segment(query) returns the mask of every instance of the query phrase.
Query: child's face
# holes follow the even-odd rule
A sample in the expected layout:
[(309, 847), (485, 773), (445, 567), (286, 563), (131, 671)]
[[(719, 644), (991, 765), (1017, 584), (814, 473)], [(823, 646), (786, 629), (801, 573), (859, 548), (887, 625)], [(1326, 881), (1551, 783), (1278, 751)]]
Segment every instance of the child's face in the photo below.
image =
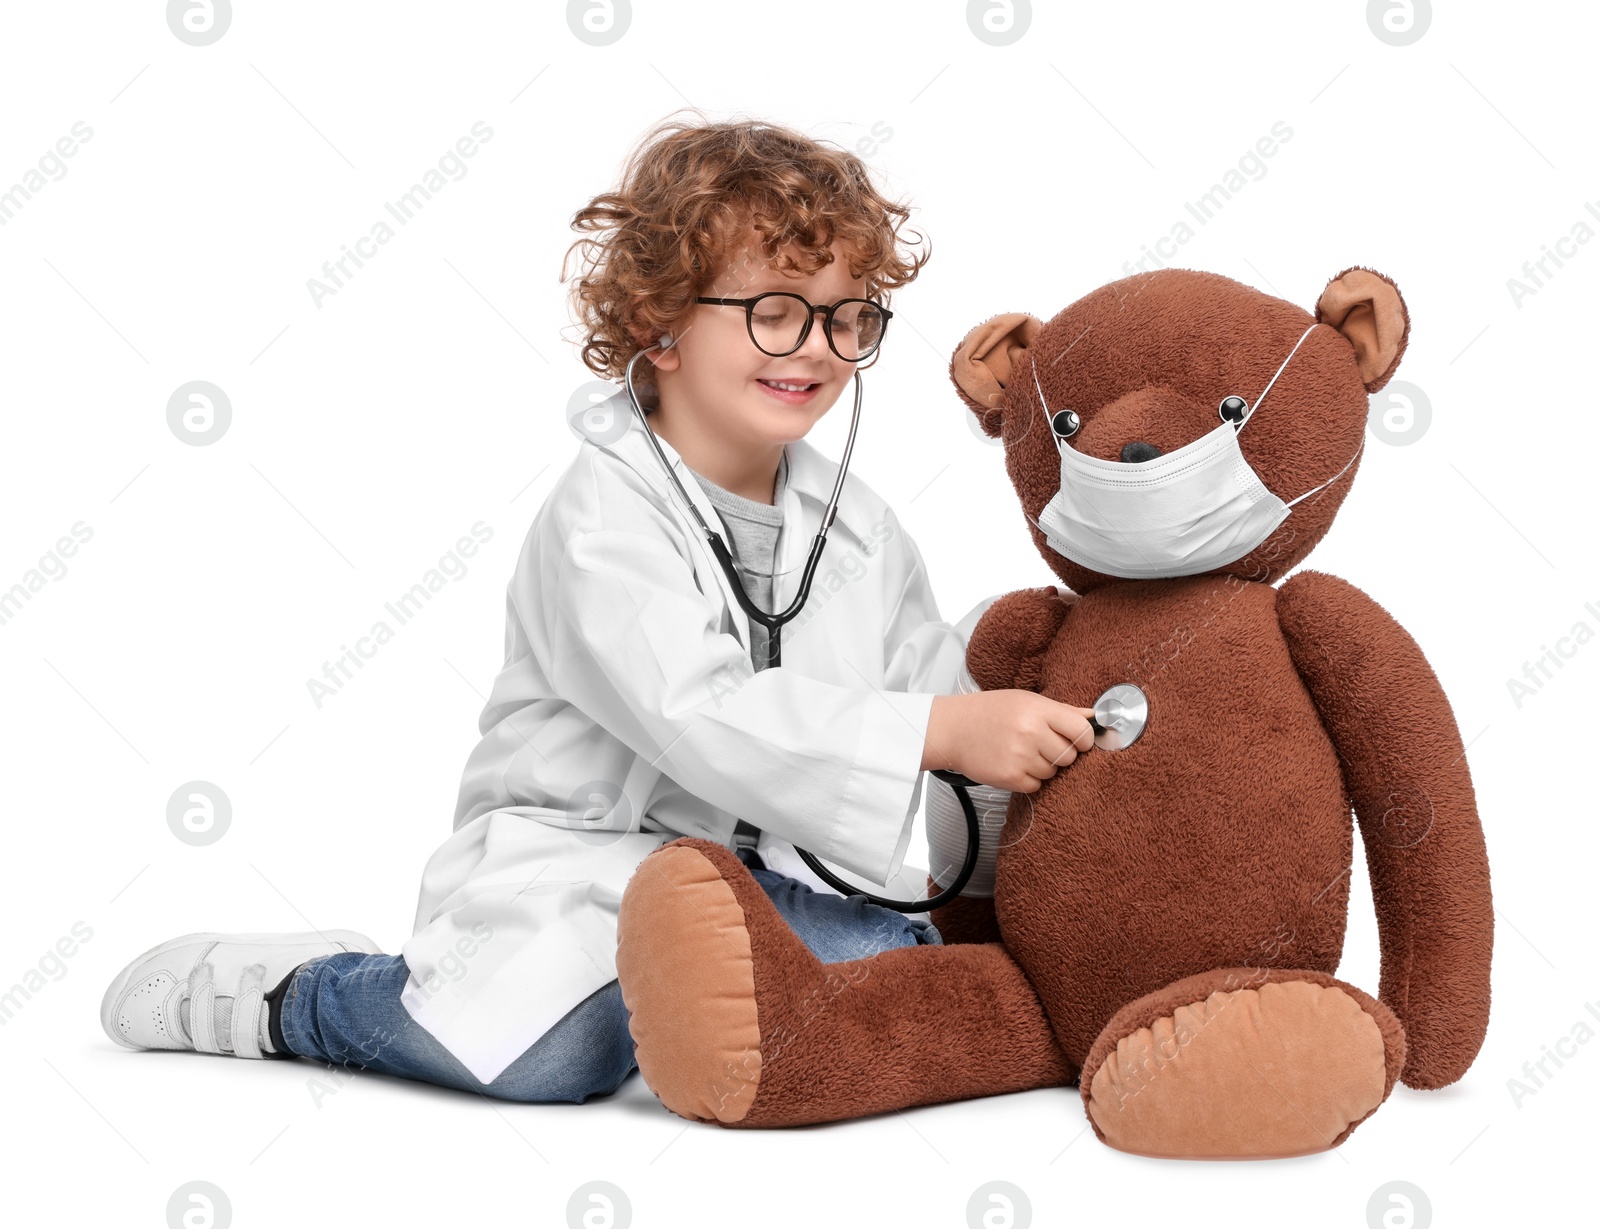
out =
[[(664, 353), (652, 351), (662, 403), (673, 417), (691, 415), (727, 442), (754, 447), (785, 444), (802, 438), (831, 407), (852, 378), (855, 365), (840, 358), (828, 347), (822, 314), (817, 312), (804, 344), (787, 356), (771, 357), (752, 343), (743, 306), (696, 304), (686, 322), (676, 329), (677, 345)], [(833, 262), (811, 275), (793, 276), (774, 269), (760, 257), (753, 235), (731, 255), (703, 297), (752, 298), (767, 291), (789, 291), (816, 305), (830, 305), (842, 299), (865, 297), (865, 280), (849, 276), (849, 250), (836, 241)]]

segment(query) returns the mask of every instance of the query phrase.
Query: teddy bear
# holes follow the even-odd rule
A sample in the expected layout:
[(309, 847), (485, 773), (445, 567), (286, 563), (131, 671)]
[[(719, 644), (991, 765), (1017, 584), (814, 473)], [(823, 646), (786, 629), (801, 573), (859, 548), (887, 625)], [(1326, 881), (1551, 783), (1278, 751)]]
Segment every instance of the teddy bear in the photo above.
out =
[[(1335, 1148), (1388, 1097), (1396, 1082), (1432, 1090), (1462, 1077), (1487, 1033), (1493, 922), (1487, 854), (1459, 730), (1440, 684), (1414, 639), (1370, 596), (1336, 576), (1296, 568), (1328, 530), (1360, 467), (1371, 394), (1392, 378), (1409, 340), (1409, 313), (1393, 281), (1357, 266), (1330, 280), (1311, 311), (1214, 273), (1166, 268), (1103, 285), (1044, 322), (1025, 312), (993, 316), (968, 332), (949, 363), (957, 395), (988, 437), (1003, 440), (1007, 472), (1036, 548), (1061, 584), (1010, 592), (992, 603), (970, 634), (966, 665), (981, 689), (1024, 688), (1073, 705), (1096, 704), (1096, 746), (1030, 793), (1012, 793), (994, 849), (993, 898), (962, 896), (932, 912), (945, 941), (824, 965), (794, 936), (734, 852), (714, 842), (681, 837), (646, 857), (626, 889), (619, 910), (618, 974), (645, 1083), (677, 1115), (736, 1128), (820, 1123), (939, 1102), (1076, 1083), (1095, 1136), (1119, 1150), (1161, 1158), (1268, 1159)], [(1381, 963), (1377, 997), (1336, 977), (1346, 926), (1354, 827), (1359, 825), (1378, 923)]]

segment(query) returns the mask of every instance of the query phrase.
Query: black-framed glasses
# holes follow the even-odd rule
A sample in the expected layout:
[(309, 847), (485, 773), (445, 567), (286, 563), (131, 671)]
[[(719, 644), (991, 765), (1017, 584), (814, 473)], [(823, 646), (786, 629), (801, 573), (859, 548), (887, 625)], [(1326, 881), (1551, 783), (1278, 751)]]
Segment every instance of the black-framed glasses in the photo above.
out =
[(869, 299), (847, 298), (830, 305), (813, 305), (800, 295), (789, 292), (769, 292), (750, 298), (698, 297), (696, 303), (744, 307), (749, 335), (759, 350), (772, 357), (782, 357), (796, 352), (808, 337), (816, 312), (823, 312), (825, 335), (829, 348), (846, 362), (859, 362), (870, 357), (880, 347), (892, 311)]

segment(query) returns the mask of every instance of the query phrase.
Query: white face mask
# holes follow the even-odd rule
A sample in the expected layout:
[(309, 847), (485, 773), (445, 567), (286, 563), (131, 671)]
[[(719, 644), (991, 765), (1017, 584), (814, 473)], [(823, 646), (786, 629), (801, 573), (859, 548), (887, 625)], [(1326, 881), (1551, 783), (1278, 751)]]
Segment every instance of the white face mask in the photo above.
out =
[[(1252, 406), (1243, 407), (1239, 423), (1223, 420), (1216, 429), (1178, 450), (1141, 463), (1110, 462), (1083, 455), (1054, 434), (1060, 454), (1060, 486), (1036, 522), (1052, 549), (1077, 564), (1106, 575), (1132, 579), (1188, 576), (1206, 572), (1241, 559), (1267, 539), (1289, 514), (1291, 507), (1337, 480), (1360, 455), (1361, 449), (1331, 478), (1285, 504), (1263, 485), (1241, 451), (1238, 435), (1315, 325), (1308, 328)], [(1039, 399), (1049, 427), (1050, 413), (1039, 388)]]

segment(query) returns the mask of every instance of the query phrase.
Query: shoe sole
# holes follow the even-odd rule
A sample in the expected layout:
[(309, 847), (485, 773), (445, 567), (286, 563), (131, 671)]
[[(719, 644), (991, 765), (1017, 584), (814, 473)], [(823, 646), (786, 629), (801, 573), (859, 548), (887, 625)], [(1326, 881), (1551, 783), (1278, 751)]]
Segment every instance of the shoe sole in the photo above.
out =
[(117, 1044), (130, 1050), (143, 1051), (146, 1047), (136, 1045), (119, 1036), (113, 1026), (114, 1012), (121, 997), (131, 983), (134, 973), (149, 960), (165, 950), (194, 943), (228, 941), (266, 944), (275, 943), (290, 944), (329, 941), (341, 944), (348, 950), (381, 955), (382, 949), (366, 935), (350, 930), (330, 930), (320, 932), (266, 933), (195, 932), (165, 941), (149, 949), (129, 963), (104, 994), (100, 1014), (103, 1031)]

